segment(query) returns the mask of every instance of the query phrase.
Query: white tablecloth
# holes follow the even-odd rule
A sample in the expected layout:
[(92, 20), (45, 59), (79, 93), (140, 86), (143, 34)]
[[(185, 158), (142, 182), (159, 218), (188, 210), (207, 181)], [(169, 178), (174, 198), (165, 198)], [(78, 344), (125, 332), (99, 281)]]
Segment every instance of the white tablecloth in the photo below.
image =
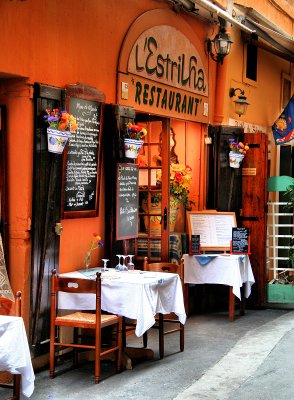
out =
[(35, 377), (31, 361), (31, 358), (26, 333), (22, 317), (6, 316), (0, 316), (0, 371), (7, 371), (14, 374), (21, 374), (21, 388), (22, 392), (26, 397), (30, 397), (34, 390), (34, 383)]
[[(181, 323), (184, 324), (186, 320), (186, 316), (181, 281), (177, 274), (168, 273), (135, 271), (130, 272), (118, 272), (113, 269), (109, 269), (109, 271), (102, 273), (102, 282), (101, 305), (102, 310), (132, 319), (137, 320), (135, 332), (137, 336), (142, 336), (155, 322), (155, 314), (159, 312), (165, 314), (173, 312), (177, 315)], [(59, 304), (59, 308), (75, 310), (76, 309), (91, 310), (95, 309), (95, 296), (91, 294), (75, 294), (60, 292), (58, 298)], [(64, 276), (84, 278), (91, 278), (78, 271), (71, 272), (59, 275)], [(93, 273), (92, 278), (96, 277)]]
[(232, 286), (234, 295), (241, 299), (241, 293), (240, 289), (244, 283), (245, 291), (245, 297), (248, 298), (251, 293), (251, 287), (255, 281), (248, 255), (236, 255), (227, 254), (223, 255), (204, 255), (212, 259), (205, 265), (201, 265), (198, 256), (194, 256), (184, 255), (184, 282), (194, 284), (219, 284)]

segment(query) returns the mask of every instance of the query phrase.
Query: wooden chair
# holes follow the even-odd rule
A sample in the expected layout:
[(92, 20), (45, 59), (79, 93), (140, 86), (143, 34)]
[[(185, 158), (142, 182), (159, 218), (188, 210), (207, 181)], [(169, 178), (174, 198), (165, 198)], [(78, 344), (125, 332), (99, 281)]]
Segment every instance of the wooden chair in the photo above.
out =
[[(73, 363), (76, 367), (78, 363), (78, 349), (90, 350), (91, 348), (95, 353), (95, 383), (99, 383), (100, 375), (100, 361), (101, 357), (114, 353), (116, 356), (116, 365), (117, 373), (121, 368), (122, 332), (122, 317), (111, 314), (101, 314), (101, 274), (97, 273), (96, 280), (62, 277), (56, 276), (56, 270), (52, 270), (52, 277), (51, 299), (50, 354), (50, 377), (54, 379), (55, 373), (55, 359), (56, 347), (58, 351), (65, 348), (73, 348)], [(93, 293), (96, 297), (96, 309), (95, 313), (78, 311), (67, 315), (59, 315), (56, 299), (57, 292), (80, 293)], [(117, 338), (105, 348), (101, 346), (101, 333), (102, 329), (108, 327), (112, 327)], [(59, 334), (61, 326), (73, 327), (73, 340), (70, 344), (63, 341)], [(81, 340), (82, 336), (78, 334), (79, 329), (88, 329), (95, 332), (94, 339), (94, 344), (85, 343)]]
[[(0, 297), (0, 315), (21, 316), (21, 293), (22, 292), (18, 291), (15, 296), (15, 301), (2, 297)], [(19, 374), (13, 374), (13, 379), (12, 383), (0, 383), (0, 387), (5, 388), (12, 389), (13, 391), (13, 396), (8, 398), (7, 400), (19, 400), (20, 398), (20, 389), (21, 375)]]
[[(156, 324), (151, 328), (155, 328), (159, 330), (159, 350), (160, 358), (162, 359), (164, 355), (164, 336), (172, 333), (179, 332), (180, 334), (180, 352), (184, 351), (184, 325), (180, 323), (180, 322), (174, 313), (165, 315), (159, 313), (156, 319)], [(144, 259), (144, 270), (147, 271), (161, 272), (172, 273), (177, 273), (180, 277), (182, 284), (184, 290), (184, 263), (182, 258), (179, 265), (170, 263), (163, 262), (155, 263), (148, 263), (147, 256)], [(145, 332), (143, 336), (143, 341), (144, 347), (147, 347), (147, 332)], [(173, 329), (165, 329), (166, 324), (176, 324), (177, 326)]]

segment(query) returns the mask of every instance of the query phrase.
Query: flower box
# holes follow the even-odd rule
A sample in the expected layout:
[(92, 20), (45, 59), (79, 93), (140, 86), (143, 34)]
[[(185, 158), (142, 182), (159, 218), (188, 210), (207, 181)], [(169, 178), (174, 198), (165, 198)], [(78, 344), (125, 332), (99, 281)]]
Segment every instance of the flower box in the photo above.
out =
[(294, 304), (294, 285), (288, 284), (278, 284), (268, 283), (267, 288), (267, 302), (269, 303), (273, 303)]

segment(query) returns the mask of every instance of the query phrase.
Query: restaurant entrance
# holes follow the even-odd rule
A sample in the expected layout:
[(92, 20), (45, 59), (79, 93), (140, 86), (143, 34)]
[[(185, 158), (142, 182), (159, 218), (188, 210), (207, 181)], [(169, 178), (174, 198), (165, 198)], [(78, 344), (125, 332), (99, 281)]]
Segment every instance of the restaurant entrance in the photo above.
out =
[(142, 261), (146, 255), (149, 261), (168, 261), (169, 257), (169, 235), (171, 215), (171, 210), (169, 198), (169, 170), (170, 154), (169, 150), (170, 144), (170, 123), (169, 119), (156, 117), (148, 117), (143, 114), (138, 114), (135, 121), (147, 130), (147, 134), (144, 138), (144, 144), (138, 156), (137, 162), (139, 166), (139, 236), (136, 240), (135, 247), (136, 257), (138, 261)]

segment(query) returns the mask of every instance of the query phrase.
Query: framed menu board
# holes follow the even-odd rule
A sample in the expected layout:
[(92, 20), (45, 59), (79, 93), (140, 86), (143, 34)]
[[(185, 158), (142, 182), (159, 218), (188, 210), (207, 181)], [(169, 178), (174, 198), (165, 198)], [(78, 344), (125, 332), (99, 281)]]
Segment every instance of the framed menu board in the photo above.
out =
[(249, 229), (244, 227), (235, 228), (232, 228), (232, 240), (231, 253), (234, 254), (249, 254), (250, 252), (250, 242)]
[(117, 165), (117, 192), (116, 215), (116, 239), (119, 240), (138, 237), (138, 191), (139, 169), (138, 165), (129, 163), (121, 163)]
[(236, 218), (234, 212), (221, 212), (206, 210), (205, 211), (187, 212), (188, 228), (189, 235), (191, 240), (191, 235), (200, 235), (200, 251), (213, 250), (221, 250), (223, 251), (230, 250), (232, 237), (232, 228), (236, 226)]
[(99, 197), (100, 164), (101, 154), (101, 113), (102, 103), (82, 98), (69, 97), (69, 112), (75, 116), (77, 120), (78, 126), (76, 133), (71, 136), (66, 147), (64, 167), (63, 194), (62, 214), (64, 218), (94, 217), (98, 215)]

